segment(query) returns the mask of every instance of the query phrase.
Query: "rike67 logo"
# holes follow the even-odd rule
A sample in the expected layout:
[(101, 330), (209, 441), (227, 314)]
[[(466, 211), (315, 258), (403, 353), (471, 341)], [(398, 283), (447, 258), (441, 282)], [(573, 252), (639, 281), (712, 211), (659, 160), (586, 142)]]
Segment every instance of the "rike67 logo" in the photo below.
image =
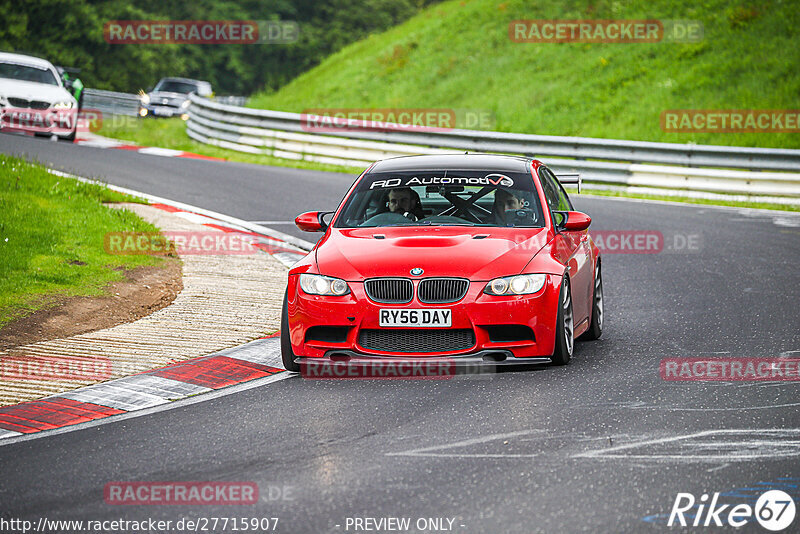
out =
[(769, 490), (759, 496), (754, 506), (747, 504), (719, 504), (720, 493), (714, 493), (710, 500), (708, 494), (703, 494), (698, 501), (692, 493), (678, 493), (672, 507), (667, 525), (671, 527), (675, 525), (699, 527), (721, 526), (741, 527), (754, 520), (762, 527), (771, 531), (782, 531), (793, 523), (796, 513), (796, 506), (792, 497), (784, 491), (778, 490)]

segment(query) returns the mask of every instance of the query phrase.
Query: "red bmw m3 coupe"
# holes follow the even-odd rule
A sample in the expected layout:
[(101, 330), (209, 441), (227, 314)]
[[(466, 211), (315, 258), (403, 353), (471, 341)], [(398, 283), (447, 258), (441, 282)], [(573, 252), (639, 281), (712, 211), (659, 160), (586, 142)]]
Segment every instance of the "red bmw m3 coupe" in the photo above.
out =
[(375, 163), (355, 181), (335, 213), (310, 212), (297, 216), (296, 223), (301, 230), (325, 232), (312, 251), (290, 269), (281, 325), (282, 362), (289, 371), (299, 371), (303, 361), (399, 361), (446, 357), (456, 363), (474, 364), (569, 363), (577, 336), (596, 340), (603, 328), (603, 291), (599, 251), (587, 233), (591, 218), (575, 210), (556, 175), (538, 160), (514, 156), (462, 154), (392, 158)]

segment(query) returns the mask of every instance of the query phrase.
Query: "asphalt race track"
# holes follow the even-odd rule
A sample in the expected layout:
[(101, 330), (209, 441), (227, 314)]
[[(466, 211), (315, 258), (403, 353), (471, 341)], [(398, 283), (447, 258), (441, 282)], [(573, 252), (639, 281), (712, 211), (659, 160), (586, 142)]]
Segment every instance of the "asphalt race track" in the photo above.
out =
[[(739, 210), (576, 197), (576, 207), (594, 218), (591, 230), (657, 230), (664, 234), (664, 250), (650, 254), (604, 254), (603, 263), (606, 306), (605, 331), (600, 342), (579, 342), (570, 366), (447, 380), (306, 380), (296, 377), (200, 402), (178, 402), (172, 409), (0, 447), (0, 517), (97, 520), (226, 517), (278, 517), (278, 532), (354, 532), (350, 517), (396, 517), (453, 519), (452, 532), (666, 532), (666, 520), (678, 493), (724, 493), (725, 502), (754, 504), (753, 496), (773, 487), (796, 493), (800, 474), (800, 392), (797, 382), (674, 382), (662, 380), (658, 369), (662, 358), (704, 356), (767, 357), (800, 356), (800, 217)], [(302, 211), (334, 208), (355, 177), (329, 173), (152, 156), (1, 135), (0, 151), (38, 160), (56, 168), (250, 220), (289, 221)], [(103, 487), (111, 481), (208, 481), (256, 481), (261, 491), (260, 503), (250, 506), (115, 506), (104, 503)], [(285, 223), (273, 228), (308, 239), (308, 235)], [(755, 523), (743, 531), (764, 532)]]

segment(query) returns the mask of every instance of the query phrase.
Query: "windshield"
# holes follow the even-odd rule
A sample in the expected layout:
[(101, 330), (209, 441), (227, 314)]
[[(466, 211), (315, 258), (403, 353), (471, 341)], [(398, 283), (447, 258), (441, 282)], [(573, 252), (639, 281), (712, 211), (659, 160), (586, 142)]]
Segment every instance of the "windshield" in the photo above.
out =
[(175, 81), (162, 81), (156, 86), (155, 91), (168, 92), (187, 94), (197, 91), (197, 85), (190, 83)]
[(0, 78), (4, 78), (32, 82), (58, 86), (59, 84), (54, 74), (49, 69), (16, 63), (0, 62)]
[(497, 173), (490, 171), (450, 171), (391, 173), (371, 173), (364, 176), (342, 210), (333, 226), (340, 228), (405, 226), (438, 226), (543, 227), (542, 213), (531, 175), (523, 173)]

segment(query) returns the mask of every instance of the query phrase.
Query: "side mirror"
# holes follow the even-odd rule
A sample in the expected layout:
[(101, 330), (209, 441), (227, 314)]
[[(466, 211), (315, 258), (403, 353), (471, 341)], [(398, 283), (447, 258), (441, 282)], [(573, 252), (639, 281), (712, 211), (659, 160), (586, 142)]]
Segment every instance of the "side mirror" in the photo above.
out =
[(323, 216), (333, 212), (321, 212), (313, 211), (301, 214), (296, 217), (295, 222), (296, 226), (300, 229), (309, 232), (323, 232), (327, 229), (328, 225), (323, 219)]
[(560, 212), (555, 212), (563, 216), (562, 222), (558, 225), (558, 229), (568, 231), (582, 231), (588, 229), (591, 223), (591, 218), (584, 213), (576, 211), (562, 211)]

